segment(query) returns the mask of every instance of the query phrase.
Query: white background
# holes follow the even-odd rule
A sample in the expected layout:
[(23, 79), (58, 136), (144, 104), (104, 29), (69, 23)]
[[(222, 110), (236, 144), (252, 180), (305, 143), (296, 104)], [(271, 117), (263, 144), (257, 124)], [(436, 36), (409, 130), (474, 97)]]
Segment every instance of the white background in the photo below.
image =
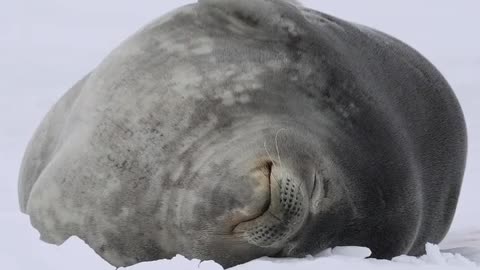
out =
[[(17, 176), (23, 152), (36, 127), (53, 103), (78, 80), (91, 70), (116, 46), (140, 27), (174, 8), (194, 1), (171, 1), (149, 0), (140, 1), (100, 0), (66, 1), (56, 0), (0, 0), (0, 251), (9, 253), (11, 259), (25, 260), (24, 246), (39, 240), (30, 238), (37, 236), (25, 225), (26, 219), (18, 216), (17, 191)], [(428, 58), (443, 74), (450, 83), (461, 103), (467, 122), (469, 138), (468, 162), (459, 204), (451, 231), (480, 230), (480, 117), (480, 1), (472, 0), (449, 1), (429, 0), (388, 1), (374, 0), (354, 1), (338, 0), (322, 1), (304, 0), (304, 5), (342, 18), (376, 28), (397, 37), (415, 48)], [(31, 256), (36, 256), (30, 248)]]

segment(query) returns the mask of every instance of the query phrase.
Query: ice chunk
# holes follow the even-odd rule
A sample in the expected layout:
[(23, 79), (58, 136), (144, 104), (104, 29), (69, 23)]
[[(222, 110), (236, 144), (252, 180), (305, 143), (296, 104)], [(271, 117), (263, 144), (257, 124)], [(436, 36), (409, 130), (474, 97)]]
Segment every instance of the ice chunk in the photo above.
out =
[(332, 254), (335, 255), (350, 257), (363, 259), (368, 257), (372, 254), (370, 249), (365, 247), (347, 246), (339, 246), (341, 247), (336, 247), (332, 249)]

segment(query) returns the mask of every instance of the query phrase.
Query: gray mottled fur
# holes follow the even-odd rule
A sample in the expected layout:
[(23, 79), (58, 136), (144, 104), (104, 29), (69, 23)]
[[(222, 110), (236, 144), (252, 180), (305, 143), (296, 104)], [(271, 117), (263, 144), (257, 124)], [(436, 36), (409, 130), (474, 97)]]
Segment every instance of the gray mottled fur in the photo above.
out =
[(101, 256), (114, 266), (125, 266), (144, 261), (171, 257), (178, 253), (202, 259), (214, 259), (227, 267), (263, 256), (303, 256), (336, 245), (369, 246), (377, 258), (388, 258), (405, 253), (416, 255), (422, 253), (425, 242), (439, 243), (446, 233), (454, 213), (465, 167), (466, 137), (464, 118), (456, 98), (445, 80), (431, 64), (415, 51), (398, 40), (369, 28), (347, 22), (288, 1), (257, 0), (253, 1), (200, 0), (198, 4), (185, 6), (144, 27), (118, 47), (97, 67), (66, 94), (48, 114), (31, 141), (24, 158), (19, 181), (20, 210), (30, 215), (32, 223), (46, 242), (60, 244), (73, 235), (79, 236)]

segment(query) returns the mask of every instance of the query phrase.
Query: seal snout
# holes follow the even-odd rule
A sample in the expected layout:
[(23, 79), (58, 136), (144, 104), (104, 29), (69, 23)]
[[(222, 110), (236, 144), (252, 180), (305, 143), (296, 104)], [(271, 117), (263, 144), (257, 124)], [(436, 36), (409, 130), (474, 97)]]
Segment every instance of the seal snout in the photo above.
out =
[(308, 197), (305, 186), (300, 180), (287, 170), (277, 165), (270, 163), (268, 167), (268, 173), (270, 184), (270, 199), (268, 205), (261, 215), (253, 219), (243, 222), (236, 226), (233, 232), (242, 234), (245, 239), (251, 244), (261, 247), (281, 248), (291, 239), (295, 236), (304, 223), (307, 213)]

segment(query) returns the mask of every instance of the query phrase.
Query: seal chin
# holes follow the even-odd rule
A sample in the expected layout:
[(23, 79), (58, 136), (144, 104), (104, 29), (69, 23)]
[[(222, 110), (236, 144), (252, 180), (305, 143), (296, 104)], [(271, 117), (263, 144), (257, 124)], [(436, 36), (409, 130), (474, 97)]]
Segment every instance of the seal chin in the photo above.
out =
[(296, 235), (305, 222), (308, 214), (308, 210), (309, 197), (305, 187), (300, 180), (289, 171), (270, 162), (269, 169), (270, 193), (270, 198), (269, 202), (258, 216), (238, 224), (233, 231), (236, 234), (240, 234), (249, 243), (259, 247), (281, 249), (290, 240)]

